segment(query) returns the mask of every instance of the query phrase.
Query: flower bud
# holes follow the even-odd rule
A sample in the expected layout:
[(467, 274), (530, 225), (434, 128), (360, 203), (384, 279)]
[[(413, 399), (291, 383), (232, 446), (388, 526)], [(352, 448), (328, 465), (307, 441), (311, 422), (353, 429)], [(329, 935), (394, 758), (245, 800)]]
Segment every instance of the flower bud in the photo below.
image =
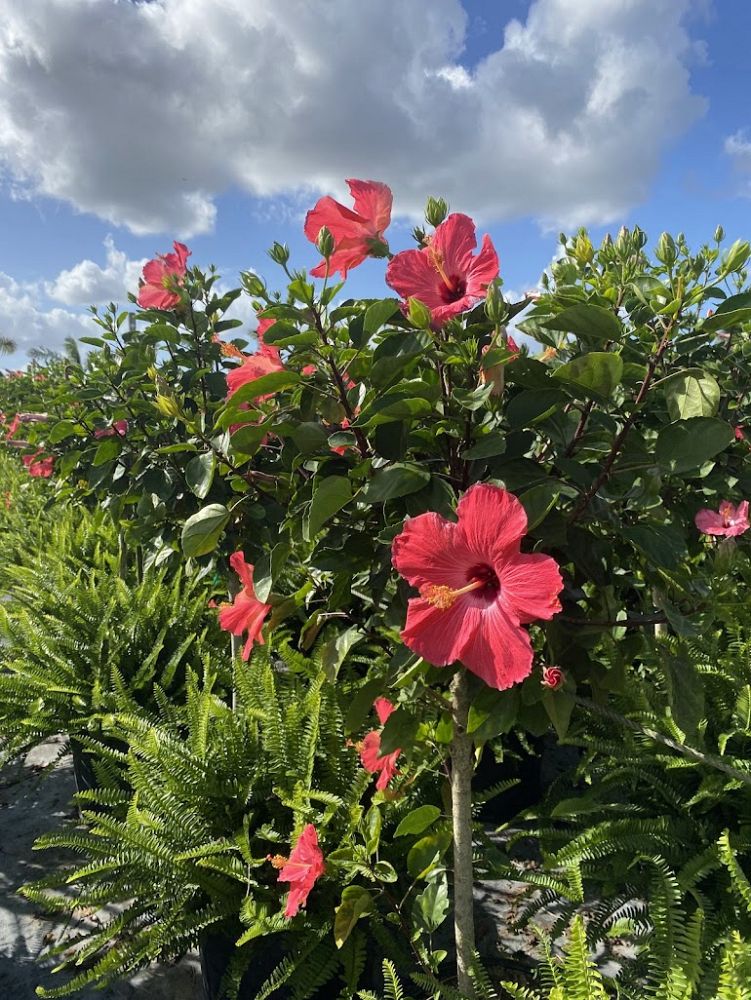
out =
[(594, 249), (591, 241), (587, 233), (582, 230), (577, 236), (574, 241), (573, 250), (573, 255), (580, 265), (591, 263), (594, 257)]
[(425, 212), (425, 216), (427, 223), (435, 228), (441, 224), (445, 219), (448, 213), (448, 203), (442, 198), (437, 198), (429, 197), (427, 201)]
[(290, 254), (289, 247), (285, 244), (281, 244), (276, 241), (268, 252), (269, 257), (276, 263), (283, 267), (288, 263)]
[(160, 413), (167, 417), (177, 419), (181, 417), (182, 413), (180, 405), (175, 397), (158, 394), (155, 401), (155, 404)]
[(675, 262), (677, 257), (676, 245), (671, 235), (667, 232), (663, 232), (659, 239), (655, 253), (657, 257), (660, 261), (668, 266), (672, 266)]
[(485, 307), (486, 316), (491, 323), (498, 325), (503, 323), (506, 317), (507, 313), (505, 302), (501, 293), (501, 280), (497, 278), (488, 284), (486, 296)]
[(264, 298), (266, 294), (266, 286), (262, 279), (256, 273), (249, 271), (243, 271), (241, 274), (241, 281), (245, 290), (251, 297), (258, 298)]
[(714, 239), (716, 243), (721, 243), (724, 238), (725, 234), (724, 229), (721, 225), (718, 225), (715, 230), (714, 235)]
[(547, 667), (543, 667), (542, 674), (542, 678), (541, 682), (543, 687), (553, 690), (559, 689), (565, 683), (565, 675), (562, 669), (557, 666), (551, 666)]
[(427, 306), (418, 299), (411, 296), (408, 301), (407, 317), (414, 326), (420, 329), (430, 330), (431, 326), (431, 313)]
[(330, 258), (334, 250), (334, 239), (332, 234), (328, 227), (323, 226), (319, 231), (316, 241), (316, 247), (326, 261)]

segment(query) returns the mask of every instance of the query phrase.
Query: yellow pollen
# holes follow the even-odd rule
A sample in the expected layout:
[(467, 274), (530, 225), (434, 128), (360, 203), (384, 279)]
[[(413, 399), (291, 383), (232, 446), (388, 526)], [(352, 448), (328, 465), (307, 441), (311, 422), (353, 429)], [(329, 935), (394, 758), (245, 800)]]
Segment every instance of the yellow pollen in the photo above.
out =
[(234, 344), (224, 342), (220, 342), (220, 350), (222, 355), (235, 358), (243, 361), (246, 357)]
[(720, 503), (719, 512), (726, 527), (730, 526), (732, 520), (735, 512), (733, 505), (727, 502)]
[(442, 279), (447, 287), (451, 287), (451, 283), (445, 271), (443, 255), (438, 249), (431, 245), (428, 249), (428, 256), (431, 263)]
[(452, 607), (457, 597), (485, 586), (488, 581), (480, 580), (476, 580), (464, 587), (457, 589), (453, 589), (445, 585), (427, 584), (420, 588), (419, 592), (421, 597), (429, 603), (441, 610), (446, 610)]
[(552, 347), (547, 347), (543, 352), (540, 358), (541, 361), (546, 361), (556, 357), (557, 353), (557, 349)]
[(279, 870), (285, 866), (288, 862), (288, 858), (279, 854), (274, 855), (270, 855), (266, 858), (272, 865), (275, 869)]

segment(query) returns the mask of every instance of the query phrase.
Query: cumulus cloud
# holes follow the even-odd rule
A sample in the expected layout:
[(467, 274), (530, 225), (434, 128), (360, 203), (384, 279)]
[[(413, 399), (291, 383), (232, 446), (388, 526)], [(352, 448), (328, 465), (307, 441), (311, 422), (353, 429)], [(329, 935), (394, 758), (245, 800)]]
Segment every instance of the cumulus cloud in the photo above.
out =
[(744, 193), (751, 197), (751, 139), (744, 130), (740, 130), (732, 135), (727, 137), (724, 144), (724, 151), (730, 158), (735, 168), (744, 178), (745, 184)]
[(0, 160), (16, 196), (50, 195), (140, 234), (165, 231), (185, 237), (212, 230), (217, 194), (235, 188), (262, 196), (338, 189), (346, 176), (379, 177), (394, 186), (400, 212), (419, 213), (426, 193), (444, 194), (455, 206), (489, 221), (523, 215), (561, 224), (604, 222), (616, 217), (645, 196), (666, 145), (703, 111), (703, 101), (690, 91), (689, 68), (697, 50), (684, 25), (692, 0), (534, 0), (525, 21), (510, 20), (495, 49), (475, 67), (461, 62), (468, 21), (460, 0), (385, 0), (372, 4), (333, 0), (312, 4), (305, 0), (164, 0), (140, 4), (95, 0), (4, 0), (0, 36)]
[(146, 259), (131, 261), (124, 252), (117, 249), (111, 236), (107, 236), (104, 242), (106, 253), (106, 267), (87, 259), (81, 261), (71, 268), (60, 272), (54, 281), (45, 283), (45, 291), (50, 298), (71, 306), (84, 306), (112, 301), (124, 301), (127, 292), (138, 290), (138, 280)]
[(45, 308), (38, 285), (32, 284), (21, 284), (7, 274), (0, 272), (0, 333), (15, 342), (17, 350), (13, 355), (1, 357), (1, 366), (13, 368), (26, 363), (28, 351), (33, 348), (44, 348), (54, 351), (61, 350), (68, 335), (76, 338), (91, 333), (91, 320), (85, 316), (57, 307)]

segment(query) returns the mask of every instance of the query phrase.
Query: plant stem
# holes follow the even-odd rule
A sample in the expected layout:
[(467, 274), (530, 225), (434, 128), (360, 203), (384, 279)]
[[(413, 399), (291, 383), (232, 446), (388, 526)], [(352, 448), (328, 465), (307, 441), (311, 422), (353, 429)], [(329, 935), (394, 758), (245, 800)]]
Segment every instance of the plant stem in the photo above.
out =
[(472, 818), (471, 810), (472, 754), (472, 740), (467, 731), (469, 704), (469, 691), (466, 671), (461, 667), (451, 682), (453, 733), (451, 748), (451, 786), (454, 874), (454, 928), (458, 985), (459, 991), (469, 997), (475, 996), (470, 972), (475, 946), (473, 895)]

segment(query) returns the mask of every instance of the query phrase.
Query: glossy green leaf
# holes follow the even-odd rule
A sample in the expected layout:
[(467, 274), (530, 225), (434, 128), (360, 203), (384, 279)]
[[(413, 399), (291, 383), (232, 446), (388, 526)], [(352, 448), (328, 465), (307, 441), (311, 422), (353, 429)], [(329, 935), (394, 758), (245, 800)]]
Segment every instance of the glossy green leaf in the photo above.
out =
[(200, 499), (205, 499), (211, 489), (216, 465), (216, 460), (213, 452), (207, 452), (191, 459), (185, 470), (186, 483), (193, 494)]
[(334, 929), (334, 939), (337, 948), (341, 948), (354, 928), (360, 918), (373, 910), (373, 900), (369, 891), (361, 886), (351, 885), (343, 888), (340, 905), (335, 908)]
[(570, 333), (582, 338), (590, 340), (618, 341), (622, 335), (622, 326), (614, 311), (591, 303), (582, 303), (568, 307), (551, 319), (545, 319), (544, 326), (548, 329)]
[(415, 808), (405, 816), (398, 825), (394, 834), (396, 838), (404, 836), (420, 834), (434, 823), (441, 815), (441, 811), (438, 807), (431, 805), (425, 805)]
[(659, 465), (668, 472), (680, 473), (696, 469), (728, 447), (734, 438), (733, 430), (726, 422), (717, 419), (706, 417), (694, 417), (689, 419), (677, 421), (663, 428), (657, 438), (655, 453)]
[(365, 503), (370, 504), (384, 502), (388, 500), (408, 495), (421, 489), (430, 481), (430, 472), (423, 467), (404, 463), (396, 463), (378, 470), (368, 484), (360, 499)]
[(592, 352), (580, 356), (556, 369), (553, 375), (553, 379), (564, 383), (567, 388), (574, 386), (581, 391), (574, 394), (578, 397), (582, 393), (586, 397), (604, 401), (608, 399), (619, 384), (623, 373), (623, 362), (620, 355), (609, 352)]
[(229, 520), (230, 514), (227, 508), (220, 504), (210, 504), (190, 517), (184, 524), (181, 536), (181, 543), (183, 554), (187, 557), (195, 557), (209, 553), (215, 548), (221, 535)]

